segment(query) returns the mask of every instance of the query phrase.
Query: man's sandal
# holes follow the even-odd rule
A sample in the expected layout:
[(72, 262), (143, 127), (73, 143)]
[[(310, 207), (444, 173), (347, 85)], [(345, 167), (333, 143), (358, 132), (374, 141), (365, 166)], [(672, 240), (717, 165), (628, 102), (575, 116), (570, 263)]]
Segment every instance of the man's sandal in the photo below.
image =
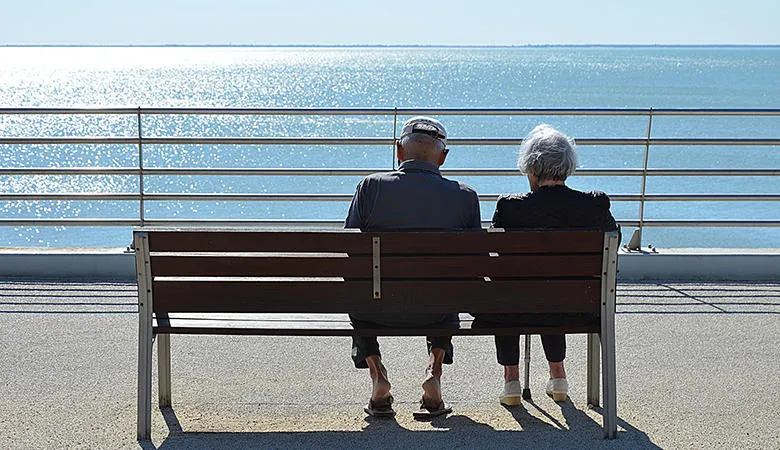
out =
[(413, 416), (415, 420), (429, 420), (452, 412), (452, 408), (447, 404), (443, 401), (435, 408), (426, 407), (423, 398), (420, 401), (420, 409), (413, 412)]
[(394, 417), (396, 414), (392, 407), (393, 400), (394, 400), (392, 395), (388, 395), (386, 400), (378, 402), (374, 402), (371, 398), (368, 403), (364, 408), (364, 411), (369, 415), (373, 417)]

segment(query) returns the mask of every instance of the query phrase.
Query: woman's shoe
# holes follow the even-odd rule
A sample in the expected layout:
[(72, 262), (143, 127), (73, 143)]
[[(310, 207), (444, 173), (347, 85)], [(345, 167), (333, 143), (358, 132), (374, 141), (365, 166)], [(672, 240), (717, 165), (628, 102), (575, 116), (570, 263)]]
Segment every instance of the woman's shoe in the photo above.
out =
[(555, 402), (563, 402), (566, 400), (568, 391), (568, 384), (566, 378), (554, 378), (547, 381), (546, 390), (547, 395), (551, 396)]
[(519, 380), (515, 380), (506, 382), (502, 393), (499, 398), (501, 404), (508, 406), (515, 406), (521, 404), (522, 396), (522, 387)]

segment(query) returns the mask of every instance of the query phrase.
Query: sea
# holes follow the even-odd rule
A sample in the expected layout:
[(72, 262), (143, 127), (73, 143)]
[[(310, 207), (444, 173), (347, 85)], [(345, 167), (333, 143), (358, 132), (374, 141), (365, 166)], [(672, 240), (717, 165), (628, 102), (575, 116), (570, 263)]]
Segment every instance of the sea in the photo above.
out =
[[(780, 108), (780, 47), (533, 46), (529, 47), (168, 47), (0, 47), (0, 108), (51, 107), (384, 108)], [(395, 160), (392, 145), (170, 145), (145, 145), (143, 167), (340, 168), (392, 169)], [(406, 117), (361, 115), (311, 116), (146, 115), (141, 119), (144, 137), (392, 137)], [(441, 116), (451, 138), (522, 138), (538, 123), (548, 123), (574, 138), (646, 138), (648, 131), (648, 116), (506, 116)], [(217, 219), (344, 220), (349, 201), (151, 201), (144, 204), (145, 219)], [(143, 185), (146, 193), (287, 193), (352, 194), (360, 176), (146, 176)], [(0, 167), (138, 167), (139, 153), (135, 144), (65, 145), (0, 144)], [(711, 169), (780, 169), (780, 146), (657, 146), (649, 148), (648, 168)], [(34, 115), (0, 114), (0, 137), (138, 136), (136, 115)], [(697, 247), (780, 248), (780, 227), (646, 227), (642, 244), (663, 248)], [(780, 117), (655, 116), (650, 131), (653, 138), (780, 138)], [(125, 246), (131, 243), (131, 227), (33, 226), (0, 226), (0, 247)], [(0, 175), (0, 195), (26, 193), (137, 193), (140, 187), (137, 175)], [(648, 220), (780, 220), (779, 201), (646, 202), (643, 217)], [(138, 201), (13, 200), (0, 200), (0, 217), (8, 219), (63, 218), (138, 219)], [(646, 194), (780, 194), (780, 176), (727, 177), (654, 177), (647, 178)], [(474, 168), (515, 169), (518, 146), (453, 145), (443, 169)], [(580, 169), (643, 167), (644, 146), (578, 145)], [(609, 195), (640, 194), (640, 177), (574, 175), (567, 183), (576, 189), (605, 191)], [(522, 176), (458, 176), (483, 195), (528, 191), (527, 180)], [(619, 220), (638, 220), (639, 202), (612, 201), (612, 213)], [(482, 219), (490, 220), (496, 205), (490, 200), (481, 204)], [(624, 241), (630, 237), (633, 227), (623, 227)]]

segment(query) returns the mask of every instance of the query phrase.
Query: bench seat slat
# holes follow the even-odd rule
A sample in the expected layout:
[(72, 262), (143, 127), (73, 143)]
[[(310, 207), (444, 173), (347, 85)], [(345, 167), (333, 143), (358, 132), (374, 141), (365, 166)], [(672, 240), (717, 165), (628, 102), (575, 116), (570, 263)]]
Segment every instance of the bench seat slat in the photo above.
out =
[(555, 326), (508, 326), (474, 327), (473, 317), (467, 314), (462, 314), (459, 328), (424, 327), (412, 328), (393, 328), (387, 327), (354, 329), (346, 314), (298, 314), (294, 315), (288, 314), (171, 314), (166, 318), (154, 319), (153, 326), (156, 333), (184, 334), (258, 335), (321, 336), (342, 336), (363, 335), (392, 336), (416, 336), (430, 334), (432, 330), (443, 335), (506, 335), (537, 334), (554, 332), (559, 333), (599, 333), (599, 325), (595, 323), (577, 325)]
[[(383, 256), (381, 264), (382, 278), (456, 278), (488, 276), (493, 277), (568, 277), (601, 276), (601, 254), (518, 255), (514, 254), (498, 254), (494, 256), (485, 255), (471, 255)], [(215, 254), (211, 253), (206, 255), (184, 256), (165, 254), (151, 255), (151, 265), (156, 276), (260, 276), (290, 276), (368, 278), (372, 277), (372, 259), (369, 255), (325, 254), (311, 254), (307, 256), (297, 256), (293, 253), (283, 256), (264, 256), (260, 255), (234, 256), (229, 253)]]
[[(600, 309), (600, 279), (575, 279), (541, 280), (529, 279), (484, 281), (480, 280), (382, 280), (382, 300), (372, 300), (373, 287), (371, 281), (272, 281), (268, 282), (248, 281), (198, 281), (194, 279), (176, 279), (164, 278), (153, 281), (154, 312), (219, 312), (342, 313), (346, 312), (367, 313), (444, 313), (452, 311), (463, 311), (487, 313), (504, 313), (517, 312), (518, 304), (522, 304), (522, 311), (530, 313), (553, 313), (564, 311), (575, 313), (598, 313)], [(481, 304), (477, 300), (483, 297), (491, 299)]]

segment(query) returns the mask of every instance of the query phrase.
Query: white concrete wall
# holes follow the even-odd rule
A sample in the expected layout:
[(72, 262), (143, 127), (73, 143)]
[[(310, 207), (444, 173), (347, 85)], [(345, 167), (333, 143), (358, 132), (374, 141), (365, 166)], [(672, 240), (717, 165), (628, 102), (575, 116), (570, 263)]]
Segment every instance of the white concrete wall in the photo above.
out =
[(50, 279), (86, 279), (109, 280), (135, 280), (135, 270), (134, 253), (127, 253), (121, 248), (59, 248), (55, 249), (45, 248), (32, 249), (22, 248), (0, 249), (0, 277), (7, 278)]
[[(626, 252), (621, 250), (619, 257), (619, 279), (630, 280), (661, 279), (665, 280), (762, 281), (780, 281), (780, 249), (662, 249), (655, 252)], [(13, 249), (0, 249), (0, 278), (63, 279), (135, 280), (134, 253), (127, 253), (122, 248), (76, 248), (38, 249), (17, 248)]]
[(675, 280), (736, 281), (740, 280), (763, 281), (780, 281), (780, 249), (662, 249), (655, 252), (626, 252), (621, 250), (618, 261), (619, 279), (632, 280), (654, 279)]

